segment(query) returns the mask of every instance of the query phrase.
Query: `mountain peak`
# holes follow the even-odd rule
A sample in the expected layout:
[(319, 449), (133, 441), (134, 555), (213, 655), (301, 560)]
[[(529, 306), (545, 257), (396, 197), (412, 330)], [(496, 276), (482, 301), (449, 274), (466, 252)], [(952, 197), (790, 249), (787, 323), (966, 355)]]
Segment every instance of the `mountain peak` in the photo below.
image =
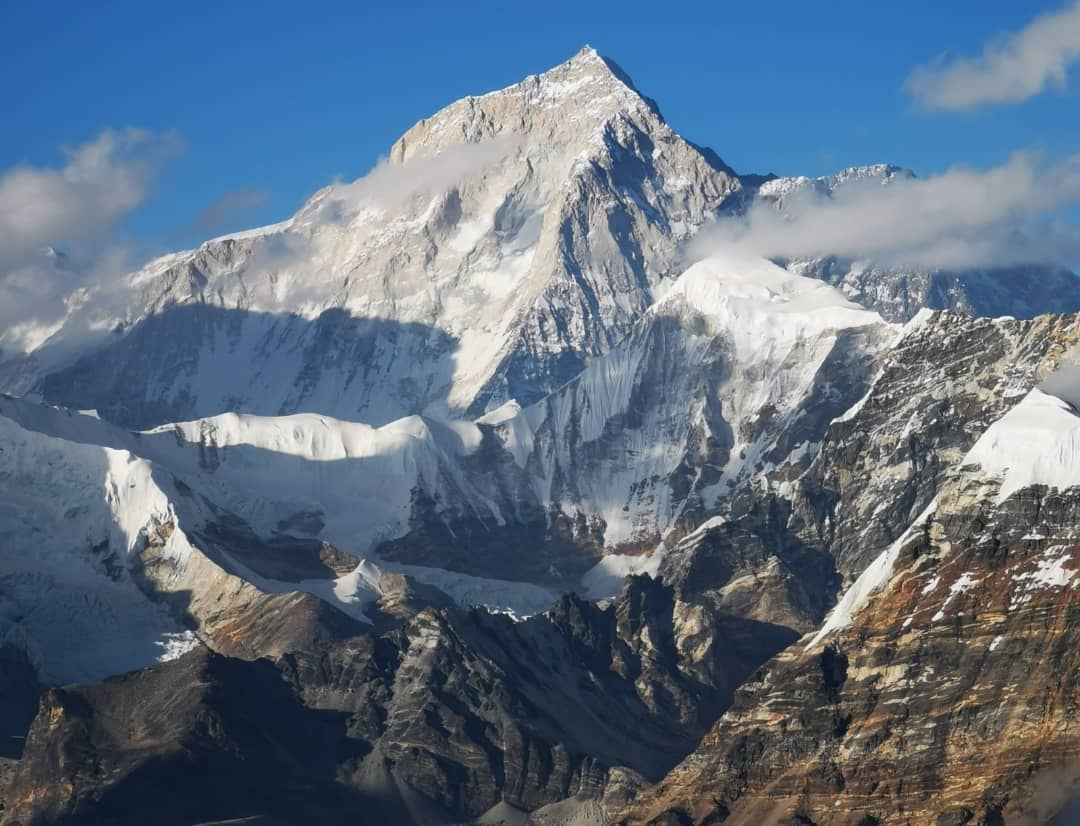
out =
[[(568, 60), (540, 74), (526, 78), (522, 83), (528, 83), (534, 80), (542, 84), (567, 80), (572, 77), (590, 79), (596, 82), (617, 88), (623, 93), (630, 92), (635, 97), (646, 101), (652, 108), (656, 108), (654, 102), (644, 97), (635, 86), (632, 79), (619, 65), (609, 58), (603, 56), (591, 45), (586, 44)], [(571, 91), (578, 90), (572, 87)]]
[(604, 58), (599, 54), (595, 48), (588, 44), (586, 44), (567, 61), (567, 63), (576, 62), (580, 63), (595, 62), (605, 62)]
[(465, 97), (447, 106), (431, 117), (420, 121), (395, 144), (390, 153), (391, 162), (400, 162), (417, 153), (432, 154), (460, 141), (475, 142), (509, 132), (534, 132), (544, 135), (544, 143), (577, 142), (594, 134), (596, 128), (621, 113), (633, 113), (663, 122), (657, 105), (638, 91), (627, 73), (611, 60), (601, 55), (587, 44), (569, 59), (544, 72), (528, 76), (517, 83), (488, 93)]
[(574, 67), (580, 70), (591, 68), (605, 72), (632, 90), (637, 91), (629, 75), (611, 59), (603, 56), (591, 45), (586, 44), (568, 60), (541, 75), (556, 71), (564, 67)]

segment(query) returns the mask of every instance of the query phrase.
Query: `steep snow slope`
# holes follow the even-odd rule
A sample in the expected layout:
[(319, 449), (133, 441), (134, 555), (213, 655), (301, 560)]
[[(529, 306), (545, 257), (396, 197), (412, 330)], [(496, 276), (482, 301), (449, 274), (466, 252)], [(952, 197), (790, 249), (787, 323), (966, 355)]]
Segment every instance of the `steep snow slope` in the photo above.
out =
[(336, 544), (366, 555), (382, 541), (400, 535), (408, 525), (414, 488), (421, 486), (450, 505), (480, 507), (483, 518), (501, 519), (497, 506), (484, 500), (480, 492), (469, 489), (455, 458), (475, 449), (481, 433), (469, 424), (439, 428), (414, 415), (379, 428), (307, 414), (284, 417), (261, 417), (228, 413), (208, 419), (166, 426), (140, 435), (150, 453), (180, 474), (201, 474), (212, 482), (213, 499), (241, 516), (256, 530), (266, 535), (282, 530), (304, 533), (305, 520), (320, 524), (319, 533)]
[[(26, 648), (43, 681), (54, 683), (93, 680), (177, 655), (197, 643), (188, 631), (161, 606), (150, 601), (135, 584), (128, 568), (130, 558), (141, 550), (146, 529), (172, 519), (168, 499), (154, 481), (149, 463), (124, 451), (63, 441), (19, 428), (12, 420), (0, 416), (0, 637)], [(176, 531), (171, 539), (177, 554), (185, 553), (182, 534)]]
[[(732, 484), (771, 467), (808, 461), (820, 428), (860, 396), (869, 377), (869, 357), (893, 335), (874, 313), (859, 309), (821, 282), (790, 275), (769, 262), (713, 258), (685, 272), (621, 343), (556, 393), (528, 408), (510, 405), (478, 422), (438, 422), (413, 415), (378, 428), (311, 414), (272, 418), (232, 413), (132, 434), (94, 418), (8, 399), (0, 401), (0, 412), (33, 430), (81, 444), (106, 446), (150, 461), (195, 494), (177, 497), (170, 506), (196, 543), (226, 560), (229, 571), (267, 593), (299, 589), (315, 594), (362, 618), (364, 606), (378, 597), (378, 566), (359, 578), (342, 570), (333, 580), (314, 579), (277, 561), (284, 543), (324, 541), (354, 557), (406, 572), (463, 600), (478, 600), (522, 615), (542, 609), (552, 587), (573, 588), (605, 551), (652, 551), (670, 532), (691, 528), (721, 505)], [(598, 596), (618, 582), (599, 571), (654, 570), (655, 563), (605, 562), (584, 584)]]
[[(356, 618), (367, 620), (367, 608), (382, 595), (382, 574), (388, 567), (437, 588), (464, 604), (480, 603), (524, 617), (546, 609), (557, 595), (544, 588), (416, 566), (376, 564), (358, 557), (338, 563), (334, 576), (315, 576), (320, 566), (303, 563), (313, 535), (345, 548), (367, 554), (383, 539), (403, 533), (409, 524), (411, 488), (430, 480), (429, 491), (466, 510), (470, 504), (455, 487), (460, 473), (452, 461), (456, 452), (469, 450), (468, 438), (479, 439), (479, 430), (465, 423), (433, 429), (415, 416), (380, 429), (313, 416), (259, 418), (232, 414), (133, 434), (90, 416), (0, 397), (0, 420), (11, 429), (11, 444), (47, 440), (59, 457), (69, 449), (75, 454), (126, 456), (145, 473), (132, 490), (146, 488), (151, 500), (133, 504), (124, 517), (136, 523), (137, 547), (145, 546), (146, 534), (167, 523), (185, 530), (173, 530), (168, 543), (195, 541), (200, 556), (209, 551), (216, 561), (207, 570), (224, 566), (231, 575), (267, 594), (303, 591), (319, 597)], [(46, 496), (36, 487), (24, 495), (61, 503), (85, 493), (91, 510), (107, 522), (98, 501), (109, 484), (96, 484), (92, 474), (86, 489), (73, 493), (60, 484)], [(91, 546), (72, 537), (66, 525), (37, 520), (24, 508), (38, 532), (46, 532), (76, 558), (86, 557)], [(171, 590), (189, 586), (182, 576), (156, 586)], [(116, 561), (116, 573), (140, 561), (129, 556)], [(91, 577), (82, 584), (91, 593), (100, 583)], [(483, 495), (473, 491), (471, 497), (485, 507)], [(167, 495), (157, 480), (169, 480)]]
[[(711, 511), (735, 482), (769, 467), (812, 455), (823, 406), (836, 416), (860, 395), (866, 374), (851, 364), (884, 344), (889, 333), (879, 317), (848, 302), (839, 292), (817, 281), (792, 275), (766, 261), (715, 257), (695, 264), (673, 284), (622, 346), (590, 365), (578, 379), (536, 405), (500, 422), (495, 429), (519, 466), (527, 470), (536, 496), (568, 513), (581, 512), (604, 523), (604, 545), (612, 549), (655, 546), (688, 507)], [(806, 427), (804, 438), (797, 438), (798, 426)]]
[[(81, 444), (106, 446), (140, 456), (198, 485), (199, 492), (216, 504), (244, 518), (255, 529), (267, 535), (286, 528), (293, 533), (325, 532), (330, 538), (365, 552), (387, 537), (398, 535), (407, 526), (413, 488), (423, 480), (429, 491), (459, 505), (465, 500), (454, 496), (455, 484), (467, 484), (457, 476), (455, 457), (476, 450), (481, 432), (468, 422), (437, 426), (414, 415), (379, 428), (310, 414), (281, 417), (262, 417), (233, 413), (131, 433), (97, 418), (8, 398), (0, 398), (0, 414), (32, 430)], [(498, 519), (498, 510), (491, 504), (485, 514)], [(468, 500), (483, 501), (478, 492)]]
[[(88, 300), (8, 387), (20, 392), (38, 383), (47, 400), (78, 409), (92, 408), (127, 426), (143, 427), (231, 411), (269, 415), (307, 411), (380, 425), (410, 414), (479, 414), (513, 397), (528, 404), (573, 377), (588, 358), (611, 349), (652, 302), (654, 290), (677, 273), (681, 242), (741, 189), (733, 173), (677, 136), (619, 68), (587, 48), (563, 65), (498, 92), (459, 101), (410, 129), (392, 148), (389, 160), (362, 180), (321, 190), (288, 222), (208, 242), (196, 250), (165, 257), (130, 277), (125, 303)], [(92, 327), (105, 350), (61, 371), (54, 360)]]
[(1018, 490), (1037, 485), (1063, 490), (1080, 483), (1080, 415), (1069, 403), (1040, 389), (1033, 389), (1019, 403), (988, 429), (966, 456), (963, 464), (978, 465), (983, 475), (1001, 481), (996, 501), (1002, 502)]

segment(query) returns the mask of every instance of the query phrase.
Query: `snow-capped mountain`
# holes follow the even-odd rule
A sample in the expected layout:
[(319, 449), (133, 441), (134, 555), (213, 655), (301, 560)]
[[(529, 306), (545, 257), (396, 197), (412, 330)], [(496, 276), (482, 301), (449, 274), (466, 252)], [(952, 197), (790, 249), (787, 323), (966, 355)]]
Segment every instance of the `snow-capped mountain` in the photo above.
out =
[(785, 200), (793, 196), (813, 195), (831, 197), (840, 186), (854, 184), (887, 185), (895, 179), (909, 179), (915, 177), (912, 171), (888, 164), (874, 164), (867, 166), (846, 168), (834, 175), (814, 178), (804, 176), (790, 177), (770, 177), (759, 184), (755, 193), (757, 198), (773, 205), (782, 212), (785, 206)]
[[(1031, 745), (1031, 764), (1056, 771), (1077, 753), (1054, 661), (1068, 664), (1075, 485), (1080, 485), (1075, 399), (1062, 372), (1080, 338), (1078, 310), (1080, 279), (1065, 269), (922, 273), (839, 259), (773, 262), (723, 250), (690, 262), (687, 242), (708, 223), (748, 209), (785, 210), (798, 196), (829, 197), (841, 186), (888, 186), (912, 174), (888, 164), (853, 168), (823, 179), (741, 176), (673, 131), (617, 65), (586, 48), (564, 64), (506, 89), (456, 102), (407, 131), (368, 177), (320, 190), (290, 219), (152, 261), (106, 295), (87, 290), (29, 355), (0, 362), (0, 502), (0, 705), (10, 696), (19, 732), (30, 726), (25, 698), (48, 686), (144, 671), (46, 694), (10, 787), (0, 752), (0, 822), (98, 822), (120, 811), (145, 814), (165, 798), (178, 825), (315, 813), (325, 822), (720, 822), (755, 822), (763, 809), (816, 822), (881, 823), (872, 790), (905, 776), (882, 812), (917, 811), (919, 823), (965, 811), (1003, 812), (1030, 779), (1001, 755), (973, 770), (983, 733)], [(1026, 636), (1039, 638), (1038, 691), (1021, 692), (1022, 675), (995, 651), (1017, 651)], [(965, 686), (979, 686), (984, 729), (962, 716)], [(985, 711), (1014, 692), (1030, 701), (1014, 719)], [(178, 781), (218, 784), (205, 798), (177, 795)], [(918, 745), (907, 776), (891, 733)]]
[[(718, 211), (737, 200), (742, 187), (733, 172), (674, 133), (619, 68), (587, 47), (565, 64), (506, 89), (459, 101), (413, 127), (393, 145), (388, 159), (364, 179), (319, 190), (288, 222), (208, 242), (196, 250), (160, 258), (129, 278), (127, 305), (110, 315), (90, 300), (36, 357), (34, 366), (19, 379), (22, 389), (39, 383), (47, 401), (90, 409), (127, 426), (144, 427), (231, 411), (274, 415), (308, 411), (380, 425), (410, 414), (478, 415), (511, 399), (528, 404), (576, 375), (586, 361), (618, 343), (680, 268), (682, 242)], [(64, 341), (90, 326), (107, 332), (94, 354), (59, 372), (49, 352), (65, 352)]]
[[(686, 266), (684, 244), (703, 224), (762, 200), (782, 210), (787, 197), (806, 192), (827, 196), (841, 186), (902, 178), (912, 173), (887, 165), (852, 168), (826, 178), (739, 178), (714, 155), (677, 136), (619, 68), (587, 47), (567, 63), (503, 90), (459, 101), (414, 126), (392, 146), (388, 159), (363, 179), (320, 189), (290, 220), (211, 241), (197, 249), (154, 260), (106, 295), (79, 296), (67, 321), (26, 360), (0, 366), (3, 388), (15, 393), (38, 392), (50, 403), (90, 410), (125, 426), (143, 428), (231, 411), (269, 415), (312, 412), (379, 426), (411, 414), (474, 418), (511, 400), (527, 406), (577, 375), (588, 361), (616, 346)], [(825, 280), (890, 320), (907, 320), (922, 306), (1019, 317), (1080, 309), (1080, 281), (1063, 269), (915, 273), (861, 262), (826, 259), (789, 263), (792, 272)]]
[[(193, 552), (265, 594), (294, 589), (313, 594), (362, 621), (365, 607), (378, 600), (380, 568), (398, 569), (465, 601), (471, 598), (522, 615), (545, 609), (560, 589), (584, 589), (599, 597), (615, 595), (619, 578), (601, 586), (600, 571), (634, 569), (633, 560), (604, 560), (605, 553), (634, 552), (647, 560), (665, 538), (677, 537), (717, 510), (732, 488), (754, 475), (809, 462), (819, 430), (856, 400), (870, 381), (873, 354), (896, 335), (892, 329), (821, 282), (794, 276), (767, 262), (710, 259), (691, 267), (645, 315), (627, 339), (554, 394), (529, 407), (509, 406), (476, 422), (443, 422), (412, 416), (377, 428), (310, 414), (271, 418), (231, 413), (133, 434), (97, 418), (12, 399), (0, 400), (0, 416), (19, 450), (5, 457), (17, 464), (5, 478), (16, 503), (70, 501), (72, 513), (94, 519), (90, 528), (69, 520), (44, 520), (31, 507), (12, 506), (12, 542), (28, 543), (44, 521), (65, 557), (114, 579), (146, 578), (145, 545), (167, 523), (175, 571), (153, 587), (171, 592), (187, 587), (197, 606), (207, 582), (183, 574)], [(46, 466), (78, 469), (79, 481), (32, 477), (37, 461), (22, 456), (42, 443), (51, 446)], [(320, 542), (339, 551), (344, 567), (320, 578), (320, 564), (302, 553), (317, 551)], [(109, 641), (115, 634), (88, 623), (81, 612), (62, 610), (84, 630)], [(13, 588), (20, 600), (44, 600), (47, 590)], [(103, 601), (91, 576), (80, 587)], [(114, 490), (144, 497), (130, 502), (109, 492)], [(66, 623), (52, 615), (47, 627), (60, 630)], [(130, 586), (130, 598), (142, 605), (147, 599)], [(26, 562), (42, 575), (37, 556)], [(114, 520), (124, 534), (110, 538)], [(29, 477), (36, 487), (20, 492)]]

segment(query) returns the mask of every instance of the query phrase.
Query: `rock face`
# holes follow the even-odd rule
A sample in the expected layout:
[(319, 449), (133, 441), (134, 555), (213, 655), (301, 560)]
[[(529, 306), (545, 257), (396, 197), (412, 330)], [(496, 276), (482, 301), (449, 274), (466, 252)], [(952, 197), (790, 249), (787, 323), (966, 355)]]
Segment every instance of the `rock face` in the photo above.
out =
[(398, 629), (379, 635), (340, 636), (324, 644), (308, 640), (270, 662), (226, 659), (200, 648), (168, 663), (92, 686), (51, 690), (44, 697), (23, 758), (9, 786), (4, 824), (49, 822), (96, 823), (187, 823), (256, 816), (284, 822), (449, 823), (475, 817), (498, 805), (526, 812), (572, 798), (597, 806), (609, 787), (659, 778), (698, 738), (740, 681), (795, 636), (780, 629), (761, 635), (755, 622), (723, 617), (710, 632), (718, 637), (709, 666), (724, 684), (704, 683), (687, 673), (695, 662), (678, 648), (672, 631), (673, 591), (655, 580), (633, 579), (617, 603), (605, 609), (572, 597), (562, 598), (547, 615), (519, 623), (481, 611), (422, 609)]
[(1077, 488), (1058, 492), (1039, 485), (1023, 488), (997, 504), (998, 484), (969, 469), (956, 472), (939, 493), (936, 506), (897, 542), (880, 591), (859, 608), (852, 622), (793, 645), (741, 688), (735, 703), (688, 759), (615, 819), (629, 823), (1046, 823), (1078, 794), (1080, 743), (1071, 731), (1080, 694), (1080, 661), (1070, 630), (1077, 617)]
[(22, 751), (24, 735), (36, 711), (37, 698), (42, 690), (37, 673), (23, 649), (15, 645), (8, 644), (0, 647), (0, 708), (0, 758), (18, 758)]
[(820, 451), (805, 474), (792, 486), (790, 530), (808, 543), (828, 548), (842, 574), (852, 580), (932, 502), (947, 472), (962, 459), (988, 426), (1054, 370), (1079, 339), (1075, 317), (1046, 316), (1030, 321), (972, 318), (954, 313), (924, 314), (909, 326), (880, 363), (879, 373), (862, 401), (827, 427)]
[(334, 780), (334, 748), (344, 723), (341, 715), (311, 713), (302, 707), (270, 663), (233, 660), (199, 650), (167, 664), (86, 687), (54, 689), (43, 695), (38, 716), (28, 736), (27, 751), (9, 788), (4, 824), (55, 823), (113, 824), (143, 822), (186, 824), (264, 815), (268, 822), (296, 823), (308, 817), (324, 823), (351, 823), (361, 809)]
[(23, 752), (26, 734), (37, 712), (38, 698), (43, 689), (36, 671), (23, 648), (12, 644), (0, 645), (0, 813), (6, 807), (5, 794), (12, 773)]
[(1042, 313), (1074, 313), (1080, 310), (1080, 280), (1071, 270), (1050, 266), (1003, 267), (992, 269), (955, 271), (943, 270), (924, 271), (886, 267), (831, 258), (790, 262), (787, 269), (798, 274), (821, 279), (841, 290), (854, 301), (879, 312), (887, 320), (901, 322), (910, 320), (923, 308), (958, 311), (972, 316), (992, 318), (1010, 316), (1020, 319), (1030, 319)]

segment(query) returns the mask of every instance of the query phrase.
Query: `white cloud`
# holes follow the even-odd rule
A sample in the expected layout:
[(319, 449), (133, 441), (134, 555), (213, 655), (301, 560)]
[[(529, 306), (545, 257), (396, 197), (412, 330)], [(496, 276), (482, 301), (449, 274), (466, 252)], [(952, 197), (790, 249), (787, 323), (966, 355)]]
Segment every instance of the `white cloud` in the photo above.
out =
[[(107, 239), (116, 224), (143, 203), (164, 161), (180, 147), (177, 136), (127, 128), (121, 131), (103, 130), (92, 142), (63, 150), (65, 164), (55, 168), (21, 165), (0, 174), (0, 344), (5, 349), (29, 350), (36, 346), (85, 295), (91, 286), (100, 288), (124, 272), (115, 268), (129, 264), (125, 247)], [(71, 254), (56, 253), (59, 248)]]
[(723, 220), (697, 238), (690, 253), (701, 257), (718, 248), (733, 245), (750, 254), (774, 258), (810, 258), (830, 255), (919, 268), (961, 268), (1050, 261), (1075, 263), (1080, 247), (1076, 228), (1047, 220), (1052, 211), (1080, 202), (1080, 154), (1050, 165), (1041, 164), (1033, 154), (1019, 153), (1006, 164), (982, 172), (959, 167), (926, 179), (896, 177), (883, 186), (878, 180), (852, 180), (825, 194), (812, 187), (785, 197), (783, 212), (761, 201), (744, 216)]
[[(0, 351), (33, 352), (65, 323), (72, 322), (75, 311), (92, 303), (97, 312), (96, 316), (80, 319), (85, 324), (122, 308), (123, 275), (132, 271), (137, 263), (131, 247), (121, 242), (96, 247), (93, 258), (74, 260), (48, 250), (28, 263), (7, 271), (0, 280)], [(73, 341), (81, 340), (89, 331), (71, 329), (68, 336)]]
[(389, 209), (419, 195), (428, 195), (445, 191), (487, 168), (495, 165), (516, 152), (523, 142), (518, 137), (498, 137), (489, 140), (451, 146), (432, 156), (413, 157), (403, 163), (394, 163), (384, 159), (365, 175), (351, 183), (334, 187), (326, 206), (333, 206), (347, 213), (353, 209), (369, 206), (382, 209)]
[(355, 220), (368, 221), (370, 211), (385, 211), (414, 218), (422, 216), (433, 199), (447, 194), (454, 188), (476, 179), (514, 154), (522, 144), (520, 137), (497, 137), (479, 142), (453, 145), (433, 155), (414, 156), (401, 164), (382, 159), (365, 175), (349, 183), (331, 185), (317, 193), (297, 215), (300, 230), (295, 227), (258, 239), (246, 264), (246, 272), (257, 275), (274, 274), (276, 283), (284, 285), (274, 299), (282, 309), (291, 310), (325, 302), (329, 285), (319, 280), (279, 278), (282, 274), (302, 266), (316, 255), (312, 250), (312, 236), (303, 228), (310, 223), (346, 225)]
[(1070, 66), (1080, 60), (1080, 0), (1059, 11), (1038, 17), (1023, 29), (1006, 35), (986, 45), (981, 55), (940, 61), (916, 68), (906, 80), (905, 88), (925, 108), (942, 110), (969, 110), (985, 104), (1001, 104), (1022, 102), (1040, 93), (1049, 85), (1064, 87)]
[(18, 166), (0, 175), (0, 273), (33, 259), (43, 247), (68, 245), (101, 236), (143, 202), (164, 159), (176, 149), (178, 141), (173, 135), (158, 135), (144, 130), (128, 129), (123, 131), (105, 130), (91, 142), (63, 150), (67, 162), (60, 168)]

